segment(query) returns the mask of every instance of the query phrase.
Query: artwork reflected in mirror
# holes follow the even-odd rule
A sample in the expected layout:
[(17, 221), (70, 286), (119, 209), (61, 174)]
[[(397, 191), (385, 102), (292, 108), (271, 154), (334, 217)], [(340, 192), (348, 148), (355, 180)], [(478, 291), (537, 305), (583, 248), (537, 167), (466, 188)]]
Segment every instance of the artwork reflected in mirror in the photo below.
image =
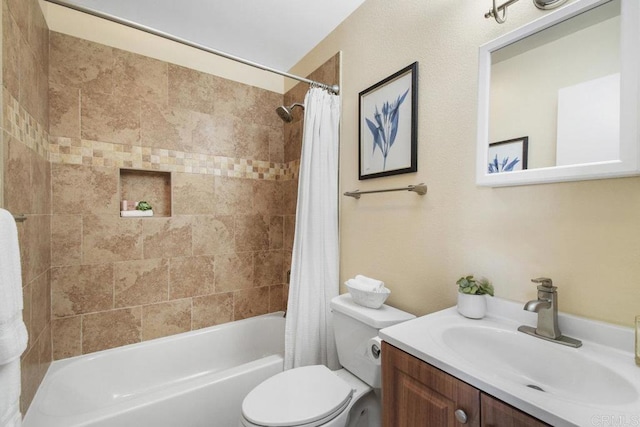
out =
[(488, 153), (488, 173), (490, 174), (517, 171), (527, 169), (528, 161), (528, 136), (503, 141), (490, 143)]

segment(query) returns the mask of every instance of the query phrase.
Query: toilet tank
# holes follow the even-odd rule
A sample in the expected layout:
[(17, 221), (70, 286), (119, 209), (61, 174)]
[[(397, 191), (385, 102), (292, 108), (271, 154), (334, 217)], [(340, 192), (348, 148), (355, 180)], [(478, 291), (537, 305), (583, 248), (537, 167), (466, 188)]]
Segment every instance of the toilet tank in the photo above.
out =
[(338, 296), (332, 299), (330, 304), (333, 315), (333, 326), (340, 365), (375, 389), (381, 387), (381, 374), (380, 359), (375, 360), (368, 355), (370, 351), (369, 340), (377, 336), (380, 329), (415, 318), (415, 316), (411, 314), (383, 304), (378, 310), (361, 306), (352, 301), (351, 295), (347, 293)]

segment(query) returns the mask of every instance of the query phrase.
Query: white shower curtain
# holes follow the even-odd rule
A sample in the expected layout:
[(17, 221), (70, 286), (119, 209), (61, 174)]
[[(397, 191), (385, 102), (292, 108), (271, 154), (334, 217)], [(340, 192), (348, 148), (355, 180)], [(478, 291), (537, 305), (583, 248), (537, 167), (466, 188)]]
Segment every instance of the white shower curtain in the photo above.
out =
[(339, 96), (330, 94), (325, 90), (311, 87), (305, 98), (304, 127), (299, 177), (295, 232), (285, 334), (285, 369), (322, 363), (332, 369), (339, 368), (330, 313), (330, 299), (339, 294), (338, 251), (338, 160)]

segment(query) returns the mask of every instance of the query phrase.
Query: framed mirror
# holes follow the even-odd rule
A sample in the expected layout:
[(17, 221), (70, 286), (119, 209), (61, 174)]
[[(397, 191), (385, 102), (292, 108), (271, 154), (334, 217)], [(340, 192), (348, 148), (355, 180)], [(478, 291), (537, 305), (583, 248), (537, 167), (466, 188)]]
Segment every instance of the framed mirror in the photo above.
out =
[(630, 176), (640, 174), (640, 144), (638, 128), (640, 97), (640, 0), (577, 0), (572, 3), (480, 47), (476, 184), (482, 186), (507, 186)]

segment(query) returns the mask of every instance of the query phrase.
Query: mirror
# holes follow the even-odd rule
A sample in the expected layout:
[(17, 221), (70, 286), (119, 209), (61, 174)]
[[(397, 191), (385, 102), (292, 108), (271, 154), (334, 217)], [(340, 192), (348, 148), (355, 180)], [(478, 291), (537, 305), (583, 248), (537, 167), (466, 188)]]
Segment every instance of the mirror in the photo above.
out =
[(636, 0), (579, 0), (480, 47), (477, 158), (476, 183), (485, 186), (504, 186), (639, 175), (638, 105), (639, 55), (637, 47), (640, 34), (640, 3)]

